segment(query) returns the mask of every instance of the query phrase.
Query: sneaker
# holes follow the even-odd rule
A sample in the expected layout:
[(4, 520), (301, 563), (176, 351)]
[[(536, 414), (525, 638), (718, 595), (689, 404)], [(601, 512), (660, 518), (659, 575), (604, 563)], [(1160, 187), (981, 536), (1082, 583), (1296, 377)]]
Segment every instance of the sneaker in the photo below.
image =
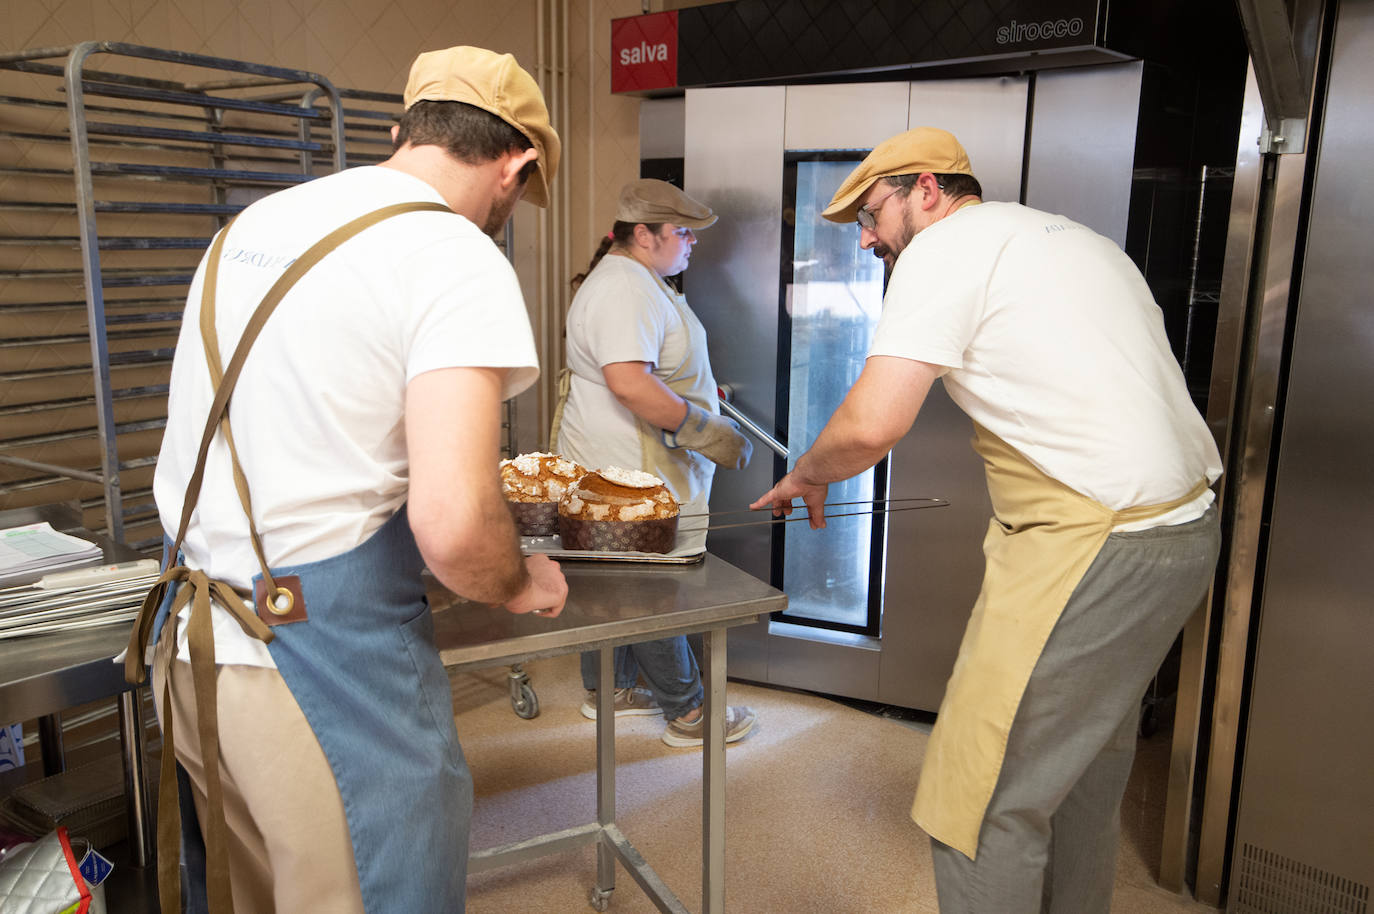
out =
[[(697, 720), (689, 723), (679, 719), (670, 721), (662, 736), (662, 741), (670, 747), (685, 748), (703, 746), (704, 721), (706, 716), (704, 712)], [(731, 706), (726, 709), (725, 730), (725, 743), (732, 743), (742, 738), (751, 731), (757, 721), (757, 714), (748, 706)]]
[[(616, 717), (657, 715), (662, 713), (651, 692), (645, 688), (633, 687), (635, 688), (616, 689), (614, 695), (614, 712)], [(585, 718), (597, 720), (597, 691), (588, 690), (580, 711)]]

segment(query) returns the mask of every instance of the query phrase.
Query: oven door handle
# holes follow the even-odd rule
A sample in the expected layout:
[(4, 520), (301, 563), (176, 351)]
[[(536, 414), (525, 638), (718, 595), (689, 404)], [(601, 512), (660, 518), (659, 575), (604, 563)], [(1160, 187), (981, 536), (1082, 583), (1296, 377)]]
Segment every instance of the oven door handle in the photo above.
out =
[(789, 457), (788, 448), (767, 432), (758, 424), (744, 414), (729, 401), (728, 397), (729, 389), (722, 386), (719, 390), (720, 395), (719, 404), (721, 412), (738, 422), (747, 431), (785, 460)]

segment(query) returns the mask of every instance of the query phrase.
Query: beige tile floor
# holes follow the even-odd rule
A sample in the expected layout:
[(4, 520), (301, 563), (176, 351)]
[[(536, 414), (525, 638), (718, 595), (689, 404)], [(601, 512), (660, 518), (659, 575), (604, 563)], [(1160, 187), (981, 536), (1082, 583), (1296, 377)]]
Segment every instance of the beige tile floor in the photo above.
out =
[[(727, 759), (727, 911), (749, 914), (936, 913), (937, 905), (927, 839), (907, 816), (925, 738), (925, 729), (884, 718), (814, 694), (731, 682), (730, 702), (751, 704), (761, 715), (756, 731), (729, 749)], [(527, 666), (541, 704), (541, 716), (526, 722), (510, 711), (504, 668), (452, 677), (458, 728), (477, 786), (473, 847), (489, 847), (594, 820), (594, 726), (577, 712), (582, 696), (575, 656), (539, 661)], [(641, 717), (617, 721), (617, 821), (628, 837), (690, 910), (700, 907), (700, 752), (670, 749), (658, 740), (662, 719)], [(1161, 889), (1155, 884), (1168, 752), (1166, 733), (1142, 741), (1123, 809), (1123, 832), (1119, 852), (1114, 914), (1216, 914), (1213, 908)], [(469, 882), (468, 914), (561, 914), (591, 910), (586, 901), (594, 873), (593, 851), (585, 849), (473, 876)], [(633, 914), (657, 910), (622, 870), (608, 910)]]
[[(892, 720), (816, 694), (731, 682), (730, 701), (750, 704), (761, 714), (757, 730), (727, 751), (727, 911), (738, 914), (936, 914), (937, 906), (927, 840), (907, 815), (928, 725)], [(575, 656), (539, 661), (527, 666), (543, 709), (538, 719), (523, 721), (511, 711), (504, 668), (452, 676), (457, 723), (477, 789), (472, 846), (489, 847), (592, 821), (595, 814), (593, 725), (577, 712), (583, 696)], [(618, 720), (618, 824), (690, 910), (700, 910), (700, 752), (670, 749), (660, 742), (661, 718)], [(1163, 733), (1141, 742), (1125, 798), (1113, 914), (1216, 914), (1215, 909), (1161, 889), (1155, 884), (1168, 762), (1168, 737)], [(593, 851), (584, 849), (470, 877), (468, 914), (575, 914), (592, 910), (586, 900), (594, 875)], [(121, 868), (108, 904), (111, 914), (150, 914), (157, 911), (152, 872)], [(657, 910), (622, 870), (608, 911), (636, 914)]]

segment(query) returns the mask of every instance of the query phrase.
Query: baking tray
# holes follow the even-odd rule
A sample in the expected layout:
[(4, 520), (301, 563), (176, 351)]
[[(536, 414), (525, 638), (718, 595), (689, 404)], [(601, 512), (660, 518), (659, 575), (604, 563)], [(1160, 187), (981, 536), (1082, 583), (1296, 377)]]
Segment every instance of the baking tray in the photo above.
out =
[(668, 553), (618, 552), (564, 549), (558, 535), (536, 537), (520, 536), (522, 554), (545, 554), (554, 559), (621, 563), (628, 562), (685, 565), (701, 562), (707, 552), (704, 545), (693, 547), (679, 547)]

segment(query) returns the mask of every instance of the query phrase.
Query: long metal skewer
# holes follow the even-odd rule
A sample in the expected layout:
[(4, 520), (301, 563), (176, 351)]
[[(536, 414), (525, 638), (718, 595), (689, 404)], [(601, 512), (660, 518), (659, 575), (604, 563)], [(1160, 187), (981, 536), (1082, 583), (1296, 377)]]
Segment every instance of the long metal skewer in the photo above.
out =
[[(948, 503), (945, 499), (925, 497), (904, 497), (902, 498), (876, 499), (833, 503), (825, 503), (824, 508), (864, 505), (879, 506), (912, 502), (930, 502), (932, 506), (940, 506)], [(714, 517), (735, 514), (745, 514), (756, 513), (767, 509), (763, 508), (757, 509), (745, 508), (721, 511), (705, 512), (678, 515), (682, 519), (689, 519), (701, 517)]]
[[(948, 506), (949, 502), (941, 500), (932, 500), (938, 503), (893, 507), (875, 506), (871, 511), (845, 512), (824, 515), (827, 521), (833, 518), (856, 516), (870, 516), (875, 514), (896, 513), (905, 511)], [(748, 521), (718, 525), (708, 525), (704, 530), (711, 531), (741, 527), (793, 522), (803, 520), (811, 520), (809, 514), (793, 517), (773, 517), (756, 521)], [(721, 512), (725, 513), (738, 513), (736, 512)]]

